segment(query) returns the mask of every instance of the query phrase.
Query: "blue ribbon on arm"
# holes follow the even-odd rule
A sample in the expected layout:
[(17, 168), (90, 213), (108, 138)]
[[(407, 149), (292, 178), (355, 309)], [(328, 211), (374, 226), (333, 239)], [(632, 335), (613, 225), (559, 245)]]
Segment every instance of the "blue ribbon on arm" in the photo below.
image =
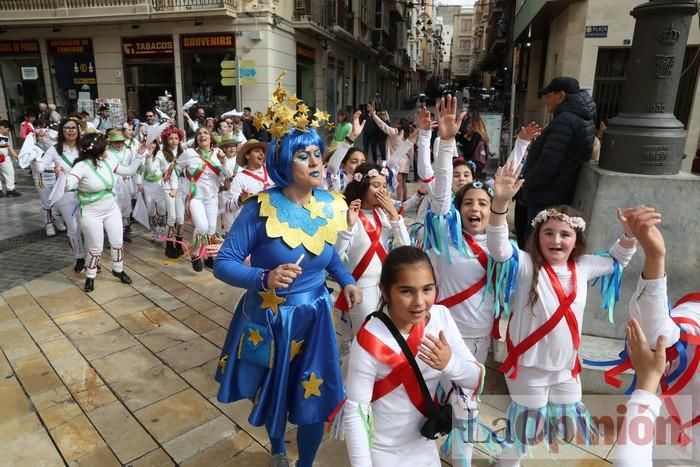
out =
[(593, 282), (591, 287), (595, 287), (598, 282), (600, 282), (600, 291), (602, 299), (601, 308), (608, 312), (608, 319), (611, 324), (614, 324), (614, 309), (616, 304), (619, 299), (623, 268), (618, 261), (605, 251), (595, 253), (596, 255), (604, 257), (611, 257), (613, 260), (613, 270), (610, 274), (598, 277)]

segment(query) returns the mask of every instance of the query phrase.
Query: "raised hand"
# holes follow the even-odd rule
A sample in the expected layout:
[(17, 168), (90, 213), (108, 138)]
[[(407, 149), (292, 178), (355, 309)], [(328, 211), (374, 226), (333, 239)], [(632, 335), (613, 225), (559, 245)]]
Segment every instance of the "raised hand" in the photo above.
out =
[(520, 189), (524, 183), (524, 179), (520, 179), (519, 176), (522, 170), (522, 164), (515, 165), (514, 161), (510, 161), (504, 166), (498, 168), (494, 176), (494, 199), (507, 204), (510, 200)]
[(430, 131), (432, 128), (432, 124), (431, 113), (427, 108), (423, 107), (417, 110), (417, 112), (415, 116), (414, 123), (417, 128), (421, 130), (426, 130)]
[(630, 319), (627, 326), (627, 341), (628, 353), (637, 378), (637, 388), (645, 390), (652, 393), (656, 392), (660, 380), (664, 373), (666, 364), (666, 352), (665, 339), (663, 335), (659, 336), (656, 343), (656, 352), (651, 350), (647, 341), (646, 337), (639, 324), (635, 319)]
[(355, 140), (359, 137), (363, 130), (366, 123), (366, 120), (361, 123), (360, 122), (361, 111), (357, 111), (353, 114), (352, 125), (352, 129), (350, 135), (351, 140)]
[(541, 127), (535, 122), (531, 122), (525, 127), (521, 127), (520, 131), (517, 136), (522, 139), (527, 141), (531, 141), (537, 138), (541, 133)]
[(359, 216), (359, 212), (361, 205), (361, 199), (355, 199), (350, 203), (347, 215), (348, 230), (352, 229), (357, 221)]
[(429, 366), (437, 370), (443, 370), (447, 365), (452, 355), (451, 349), (445, 337), (444, 332), (441, 330), (438, 337), (428, 334), (423, 340), (421, 344), (418, 348), (418, 358), (420, 359)]
[(448, 96), (441, 98), (436, 107), (435, 112), (438, 119), (438, 132), (441, 140), (445, 141), (453, 139), (458, 132), (462, 122), (466, 115), (466, 112), (462, 112), (458, 115), (456, 114), (457, 108), (457, 99), (449, 95)]
[(639, 206), (634, 208), (628, 208), (623, 211), (619, 209), (617, 211), (617, 216), (624, 229), (626, 234), (631, 237), (636, 237), (640, 244), (644, 250), (646, 256), (662, 257), (666, 254), (664, 238), (656, 226), (662, 222), (662, 215), (653, 208), (644, 206)]

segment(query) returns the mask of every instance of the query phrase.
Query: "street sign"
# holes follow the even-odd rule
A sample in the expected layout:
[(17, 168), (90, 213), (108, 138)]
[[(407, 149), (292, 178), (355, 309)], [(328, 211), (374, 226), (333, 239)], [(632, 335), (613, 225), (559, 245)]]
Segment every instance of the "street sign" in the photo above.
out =
[(585, 38), (606, 38), (608, 33), (608, 25), (595, 25), (591, 26), (585, 26)]
[(256, 76), (256, 70), (253, 68), (241, 68), (240, 71), (240, 76), (243, 78), (251, 78)]
[(221, 77), (224, 78), (236, 78), (237, 76), (237, 70), (233, 69), (222, 69), (221, 72)]
[(222, 69), (235, 69), (236, 67), (236, 61), (234, 60), (223, 60), (220, 65)]
[(237, 79), (234, 77), (227, 77), (221, 79), (221, 85), (224, 86), (236, 86), (237, 84)]

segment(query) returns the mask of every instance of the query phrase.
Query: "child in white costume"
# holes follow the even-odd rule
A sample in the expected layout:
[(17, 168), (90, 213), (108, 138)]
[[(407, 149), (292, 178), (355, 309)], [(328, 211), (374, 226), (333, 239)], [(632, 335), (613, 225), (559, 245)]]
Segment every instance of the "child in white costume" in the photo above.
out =
[[(163, 192), (162, 196), (165, 207), (165, 224), (167, 225), (165, 255), (170, 258), (176, 258), (180, 255), (176, 245), (177, 219), (178, 219), (177, 204), (179, 181), (176, 171), (176, 160), (183, 152), (181, 143), (185, 136), (183, 131), (174, 126), (170, 126), (161, 133), (160, 138), (162, 142), (161, 149), (152, 157), (147, 156), (145, 162), (145, 172), (160, 175), (160, 188)], [(184, 204), (183, 206), (182, 220), (184, 221)]]
[[(121, 214), (114, 195), (115, 175), (127, 176), (135, 174), (143, 159), (143, 155), (138, 155), (128, 167), (113, 164), (106, 156), (106, 145), (103, 135), (89, 134), (82, 136), (79, 143), (80, 154), (67, 177), (65, 191), (77, 190), (77, 196), (80, 207), (80, 224), (90, 258), (88, 264), (84, 291), (89, 292), (94, 290), (94, 281), (104, 245), (104, 232), (106, 231), (110, 243), (113, 275), (126, 284), (130, 284), (131, 280), (123, 270), (123, 234)], [(141, 151), (145, 152), (146, 148), (142, 146)], [(58, 172), (64, 172), (61, 167)]]
[(229, 211), (232, 199), (230, 191), (232, 183), (240, 168), (237, 159), (237, 155), (240, 148), (243, 145), (242, 134), (235, 133), (231, 135), (225, 135), (217, 145), (226, 155), (226, 160), (225, 164), (233, 176), (226, 178), (220, 187), (219, 192), (219, 219), (217, 222), (217, 234), (225, 236), (229, 231), (234, 219), (234, 213)]
[[(64, 119), (59, 123), (58, 132), (58, 140), (56, 145), (50, 147), (38, 162), (38, 166), (41, 171), (50, 170), (55, 167), (67, 173), (72, 169), (73, 165), (79, 154), (78, 143), (80, 136), (80, 127), (76, 119)], [(60, 211), (67, 228), (67, 235), (76, 260), (74, 271), (78, 273), (82, 272), (85, 266), (85, 256), (82, 237), (78, 221), (78, 201), (75, 192), (65, 192), (55, 204), (55, 208)]]
[[(190, 191), (188, 206), (191, 218), (194, 225), (192, 253), (192, 265), (194, 271), (199, 272), (203, 270), (201, 258), (206, 256), (206, 248), (210, 245), (216, 245), (221, 242), (215, 237), (218, 215), (218, 195), (220, 186), (226, 178), (232, 175), (225, 163), (226, 157), (222, 151), (212, 146), (213, 140), (211, 132), (205, 128), (199, 128), (195, 135), (195, 147), (184, 151), (177, 161), (177, 166), (183, 170), (189, 181)], [(206, 267), (213, 267), (213, 258), (210, 256), (205, 258)]]
[(510, 433), (508, 439), (513, 443), (500, 460), (502, 465), (519, 465), (520, 458), (526, 454), (529, 428), (538, 420), (546, 420), (543, 428), (545, 434), (554, 438), (567, 440), (575, 433), (559, 432), (560, 420), (549, 419), (545, 414), (557, 413), (574, 421), (580, 434), (588, 441), (592, 433), (588, 412), (581, 400), (581, 385), (579, 377), (581, 366), (578, 351), (589, 280), (608, 274), (621, 275), (620, 266), (626, 266), (635, 252), (635, 240), (630, 234), (624, 215), (617, 211), (625, 235), (610, 248), (608, 257), (583, 254), (585, 246), (584, 236), (585, 222), (576, 211), (566, 205), (541, 211), (533, 221), (533, 230), (529, 242), (529, 254), (518, 249), (510, 243), (506, 216), (508, 205), (523, 183), (518, 177), (522, 167), (511, 162), (497, 170), (494, 185), (495, 196), (491, 206), (491, 213), (487, 230), (487, 246), (494, 260), (502, 262), (517, 256), (517, 272), (513, 270), (511, 280), (516, 283), (511, 300), (511, 315), (506, 338), (507, 356), (499, 370), (505, 373), (512, 401), (508, 411)]
[(410, 244), (408, 232), (402, 218), (398, 213), (388, 193), (386, 176), (387, 170), (372, 162), (360, 165), (355, 171), (352, 182), (346, 187), (345, 197), (349, 205), (347, 230), (339, 232), (336, 244), (336, 250), (341, 258), (346, 258), (345, 263), (363, 293), (363, 302), (351, 310), (342, 295), (335, 304), (336, 309), (346, 313), (350, 320), (350, 330), (343, 330), (343, 340), (349, 343), (357, 333), (367, 316), (377, 309), (380, 300), (379, 281), (383, 262), (390, 248), (390, 240), (394, 247)]
[[(390, 466), (433, 467), (441, 465), (436, 442), (421, 436), (421, 428), (426, 421), (427, 408), (416, 377), (393, 335), (381, 320), (372, 318), (361, 328), (351, 350), (346, 385), (347, 398), (342, 409), (343, 428), (350, 462), (353, 467), (379, 467)], [(386, 312), (413, 352), (430, 394), (435, 395), (438, 384), (454, 384), (470, 396), (476, 396), (480, 391), (483, 380), (483, 366), (477, 362), (462, 341), (456, 325), (445, 307), (433, 304), (436, 294), (435, 278), (427, 255), (417, 248), (408, 246), (395, 249), (389, 255), (383, 267), (381, 284), (383, 300), (387, 303)]]
[[(665, 459), (664, 465), (687, 465), (692, 462), (700, 464), (700, 370), (700, 305), (700, 292), (690, 293), (678, 300), (669, 313), (665, 269), (665, 246), (663, 237), (656, 226), (661, 220), (661, 215), (648, 207), (639, 211), (630, 222), (632, 232), (637, 238), (645, 253), (644, 268), (636, 290), (629, 304), (630, 317), (637, 320), (651, 343), (661, 336), (665, 339), (666, 354), (669, 358), (669, 372), (661, 381), (662, 394), (668, 396), (663, 399), (663, 418), (677, 421), (670, 433), (678, 433), (678, 438), (669, 440), (676, 445), (672, 451), (659, 453), (658, 459)], [(686, 353), (686, 368), (681, 367), (680, 349)], [(658, 445), (656, 449), (668, 450), (668, 446)], [(673, 380), (669, 380), (671, 374), (676, 374)], [(692, 461), (687, 457), (692, 453)]]
[(265, 159), (268, 145), (255, 139), (250, 139), (239, 149), (236, 158), (237, 164), (240, 168), (233, 179), (227, 194), (228, 201), (225, 207), (226, 213), (231, 215), (227, 218), (227, 224), (229, 229), (236, 217), (242, 204), (249, 198), (275, 185), (268, 173), (265, 163)]
[[(124, 231), (124, 241), (131, 242), (126, 230), (130, 222), (132, 207), (133, 188), (132, 177), (128, 176), (116, 177), (114, 190), (116, 195), (116, 199), (121, 213)], [(126, 146), (126, 138), (123, 131), (115, 129), (109, 132), (107, 138), (107, 156), (113, 165), (129, 166), (133, 161), (135, 157), (134, 151)]]

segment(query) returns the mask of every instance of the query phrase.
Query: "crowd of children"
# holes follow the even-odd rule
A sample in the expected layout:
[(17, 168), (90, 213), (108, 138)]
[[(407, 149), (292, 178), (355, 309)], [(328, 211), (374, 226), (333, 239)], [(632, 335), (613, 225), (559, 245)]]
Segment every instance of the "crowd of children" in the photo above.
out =
[[(271, 441), (273, 466), (288, 466), (283, 433), (287, 420), (299, 425), (299, 467), (311, 466), (328, 419), (338, 435), (343, 431), (352, 466), (440, 466), (435, 436), (448, 433), (452, 449), (467, 464), (472, 456), (470, 437), (479, 423), (477, 397), (484, 385), (484, 364), (501, 319), (507, 320), (506, 357), (499, 369), (505, 376), (511, 399), (506, 434), (494, 455), (501, 465), (518, 466), (531, 448), (529, 440), (540, 435), (550, 443), (595, 437), (590, 415), (582, 399), (580, 348), (589, 281), (606, 275), (606, 282), (615, 285), (640, 244), (645, 254), (645, 267), (630, 308), (629, 355), (639, 378), (630, 406), (644, 406), (656, 414), (660, 405), (653, 395), (660, 378), (664, 394), (698, 394), (700, 297), (692, 293), (667, 313), (663, 239), (656, 226), (662, 218), (654, 209), (642, 206), (617, 210), (621, 233), (605, 255), (586, 254), (586, 223), (579, 212), (566, 205), (549, 207), (534, 218), (526, 250), (512, 242), (505, 214), (524, 181), (520, 177), (528, 146), (541, 130), (533, 123), (522, 129), (508, 162), (490, 178), (481, 177), (478, 164), (459, 155), (455, 141), (465, 115), (457, 113), (457, 101), (449, 96), (439, 102), (434, 115), (419, 109), (413, 132), (406, 121), (393, 128), (368, 111), (387, 138), (387, 164), (372, 162), (353, 144), (365, 128), (357, 111), (327, 153), (315, 127), (306, 120), (292, 120), (300, 103), (279, 88), (269, 114), (275, 129), (271, 143), (238, 137), (235, 130), (216, 136), (207, 126), (199, 126), (190, 142), (178, 128), (166, 125), (155, 140), (136, 139), (130, 123), (101, 134), (84, 133), (77, 119), (61, 120), (56, 141), (36, 134), (39, 149), (23, 148), (22, 163), (32, 167), (48, 227), (60, 213), (76, 258), (75, 273), (86, 271), (85, 291), (93, 290), (107, 231), (115, 276), (126, 285), (132, 281), (123, 270), (123, 241), (128, 242), (132, 218), (152, 229), (170, 259), (188, 253), (194, 272), (210, 267), (219, 280), (248, 290), (236, 308), (217, 371), (220, 401), (254, 400), (250, 423), (266, 426)], [(686, 417), (667, 397), (666, 409), (700, 452), (700, 404)], [(651, 465), (651, 444), (620, 448), (620, 465)], [(415, 146), (419, 191), (409, 199), (405, 183)], [(342, 292), (333, 301), (325, 285), (326, 274), (339, 284)], [(408, 228), (403, 214), (414, 210), (421, 229)], [(665, 357), (672, 363), (673, 377), (662, 376)], [(192, 238), (185, 241), (183, 229), (188, 220), (193, 226)], [(342, 335), (340, 350), (336, 347), (335, 330)]]

